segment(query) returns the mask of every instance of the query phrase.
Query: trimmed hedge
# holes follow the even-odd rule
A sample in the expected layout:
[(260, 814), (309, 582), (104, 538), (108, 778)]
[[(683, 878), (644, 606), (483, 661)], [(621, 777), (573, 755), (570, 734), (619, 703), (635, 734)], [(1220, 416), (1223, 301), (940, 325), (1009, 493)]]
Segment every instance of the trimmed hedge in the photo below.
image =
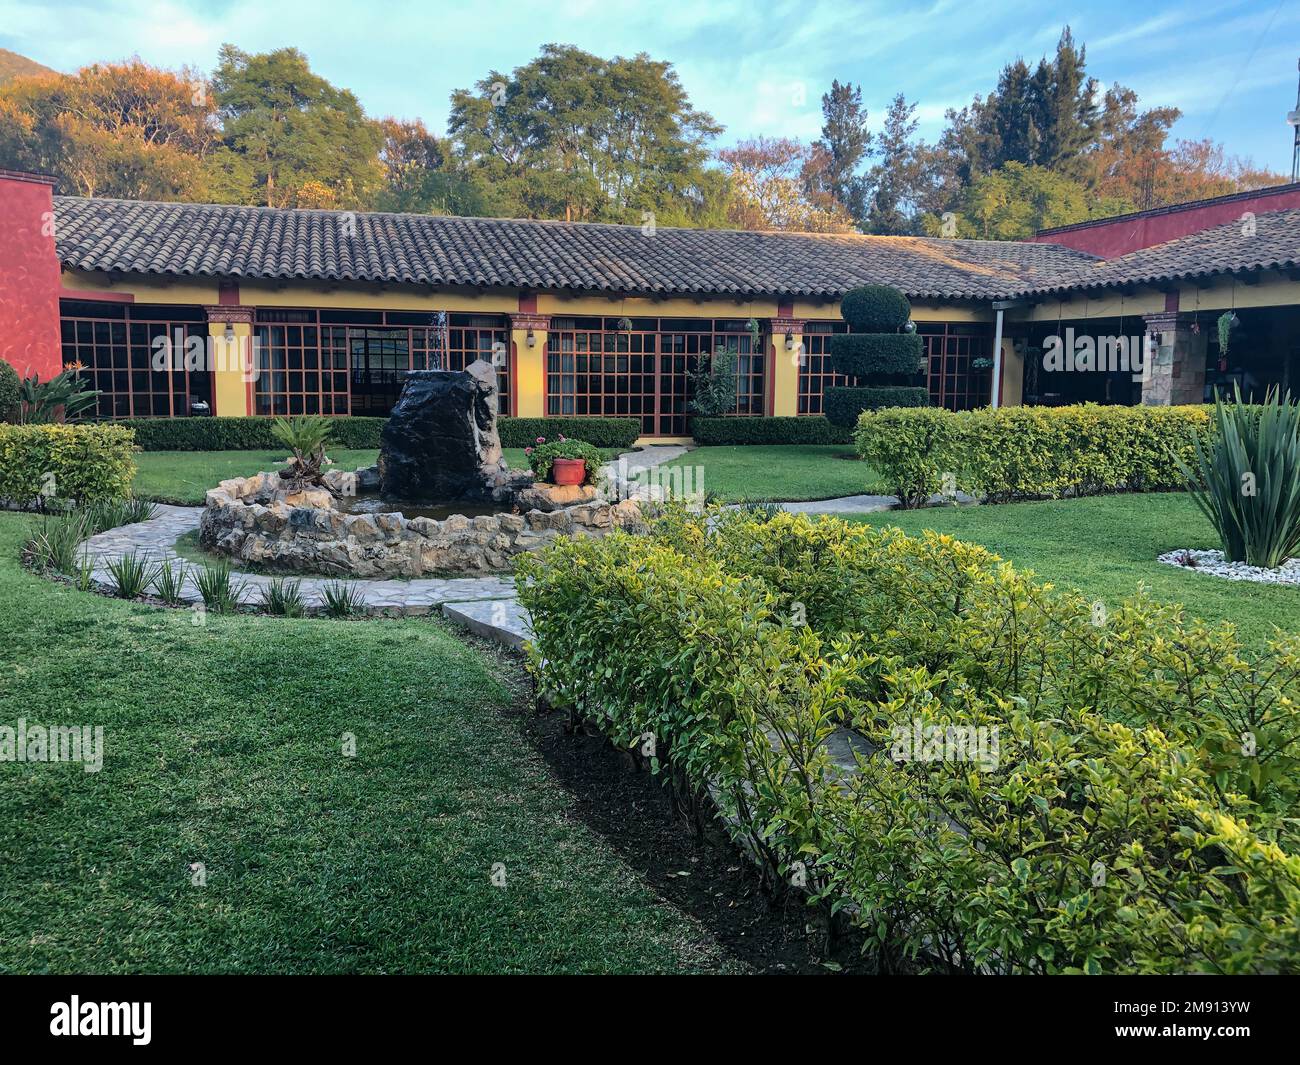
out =
[(824, 389), (823, 406), (826, 417), (833, 425), (851, 430), (858, 424), (859, 417), (863, 412), (896, 407), (914, 408), (927, 406), (930, 401), (928, 388), (922, 386), (879, 385), (875, 386), (832, 386)]
[(693, 439), (701, 446), (781, 444), (844, 444), (853, 442), (852, 431), (841, 426), (832, 425), (826, 418), (818, 416), (774, 417), (698, 417), (691, 420)]
[(924, 353), (922, 336), (916, 334), (896, 333), (869, 333), (865, 334), (837, 334), (829, 337), (828, 346), (836, 372), (852, 377), (865, 377), (871, 375), (913, 376), (921, 371)]
[(539, 436), (553, 441), (560, 435), (588, 443), (598, 448), (629, 449), (641, 434), (641, 420), (634, 418), (600, 417), (564, 417), (530, 418), (500, 417), (498, 421), (498, 431), (503, 447), (524, 447), (534, 445)]
[[(163, 419), (124, 419), (111, 424), (123, 425), (135, 431), (138, 446), (145, 451), (170, 451), (264, 450), (280, 447), (271, 432), (272, 419), (265, 417), (230, 417), (219, 416)], [(498, 430), (503, 447), (522, 447), (532, 445), (538, 436), (554, 437), (561, 434), (604, 448), (626, 448), (631, 446), (640, 434), (640, 420), (629, 418), (520, 418), (500, 417), (498, 421)], [(346, 416), (328, 418), (332, 425), (332, 440), (335, 446), (354, 449), (379, 448), (381, 430), (388, 419), (376, 417)]]
[(1116, 491), (1148, 491), (1177, 489), (1186, 486), (1178, 465), (1194, 462), (1192, 436), (1210, 426), (1209, 407), (1107, 406), (1087, 404), (1077, 406), (984, 408), (960, 412), (941, 410), (883, 410), (861, 414), (855, 436), (857, 450), (905, 505), (916, 505), (943, 487), (945, 474), (951, 475), (957, 489), (998, 502), (1021, 498), (1052, 498)]
[(136, 470), (134, 438), (129, 427), (108, 424), (56, 424), (14, 425), (0, 424), (0, 499), (20, 506), (30, 505), (43, 495), (85, 504), (129, 497)]
[[(269, 417), (238, 417), (217, 416), (144, 419), (124, 419), (110, 424), (126, 426), (134, 431), (138, 446), (144, 451), (192, 451), (259, 450), (283, 448), (270, 431), (274, 420)], [(374, 417), (328, 417), (332, 430), (331, 440), (335, 446), (358, 449), (378, 448), (380, 431), (387, 419)]]
[(909, 319), (911, 310), (909, 301), (900, 291), (889, 286), (879, 285), (864, 285), (851, 290), (844, 295), (840, 308), (841, 316), (855, 333), (894, 333), (903, 328)]
[[(553, 705), (570, 707), (626, 750), (642, 753), (697, 813), (713, 813), (763, 866), (769, 883), (804, 886), (812, 903), (855, 923), (867, 949), (885, 969), (989, 973), (1295, 972), (1300, 969), (1300, 857), (1296, 856), (1300, 754), (1300, 638), (1279, 639), (1258, 660), (1247, 660), (1231, 627), (1213, 628), (1139, 596), (1101, 619), (1083, 596), (1037, 584), (983, 549), (931, 533), (918, 538), (830, 519), (711, 510), (695, 516), (669, 512), (651, 536), (565, 539), (517, 563), (516, 585), (536, 631), (529, 653), (542, 690)], [(846, 728), (861, 736), (856, 773), (847, 777), (832, 760), (827, 741)], [(944, 753), (943, 744), (976, 737), (993, 736), (977, 763)], [(941, 749), (904, 744), (918, 734)], [(1246, 753), (1243, 730), (1263, 745)]]

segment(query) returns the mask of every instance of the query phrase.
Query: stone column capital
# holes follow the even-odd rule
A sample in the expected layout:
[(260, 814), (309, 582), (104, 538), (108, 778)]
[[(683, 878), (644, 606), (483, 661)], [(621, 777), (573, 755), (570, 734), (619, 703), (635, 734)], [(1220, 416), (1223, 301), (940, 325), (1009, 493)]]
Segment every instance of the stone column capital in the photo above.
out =
[(252, 325), (255, 320), (255, 308), (246, 306), (216, 305), (204, 307), (209, 323), (242, 324)]
[(511, 313), (511, 330), (520, 330), (549, 331), (551, 322), (551, 315), (532, 313)]

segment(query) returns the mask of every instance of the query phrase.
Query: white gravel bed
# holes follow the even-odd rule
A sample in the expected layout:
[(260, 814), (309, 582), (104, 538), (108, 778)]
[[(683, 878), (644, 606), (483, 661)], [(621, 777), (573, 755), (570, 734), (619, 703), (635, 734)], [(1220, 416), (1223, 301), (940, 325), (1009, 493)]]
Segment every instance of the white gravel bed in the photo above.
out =
[[(1242, 562), (1227, 562), (1221, 550), (1178, 549), (1158, 556), (1159, 562), (1180, 567), (1195, 572), (1236, 581), (1248, 581), (1267, 584), (1300, 585), (1300, 558), (1294, 558), (1275, 569), (1252, 566)], [(1195, 565), (1188, 565), (1189, 559)]]

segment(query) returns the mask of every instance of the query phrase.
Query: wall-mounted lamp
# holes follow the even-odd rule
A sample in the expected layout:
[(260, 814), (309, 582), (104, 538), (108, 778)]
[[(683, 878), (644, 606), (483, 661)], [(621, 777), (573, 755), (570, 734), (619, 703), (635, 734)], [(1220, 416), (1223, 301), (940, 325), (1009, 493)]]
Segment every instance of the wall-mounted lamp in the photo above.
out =
[(788, 352), (793, 352), (795, 348), (795, 343), (793, 331), (792, 329), (787, 329), (785, 333), (785, 347)]
[(535, 347), (536, 339), (534, 331), (531, 327), (526, 334), (526, 343), (529, 348)]
[(235, 333), (232, 322), (226, 321), (224, 328), (224, 337), (227, 342), (233, 339), (235, 335)]

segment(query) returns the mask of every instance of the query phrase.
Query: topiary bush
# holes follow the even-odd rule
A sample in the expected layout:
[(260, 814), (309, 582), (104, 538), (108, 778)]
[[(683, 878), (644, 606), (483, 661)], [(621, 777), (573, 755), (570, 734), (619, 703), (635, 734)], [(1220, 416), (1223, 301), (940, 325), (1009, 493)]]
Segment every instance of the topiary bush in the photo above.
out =
[(824, 398), (824, 409), (829, 421), (844, 427), (854, 426), (860, 412), (886, 405), (923, 406), (929, 403), (928, 388), (914, 384), (922, 368), (924, 351), (922, 338), (914, 332), (903, 332), (909, 322), (910, 304), (902, 293), (887, 286), (863, 286), (846, 293), (841, 303), (841, 313), (854, 332), (832, 335), (827, 342), (834, 371), (850, 378), (853, 385), (827, 389)]
[(910, 317), (910, 303), (902, 293), (891, 286), (879, 285), (864, 285), (848, 291), (841, 300), (840, 311), (842, 317), (856, 334), (884, 333), (897, 333), (904, 328)]
[(827, 418), (835, 427), (852, 433), (863, 412), (896, 407), (927, 407), (930, 401), (928, 389), (919, 387), (889, 385), (867, 387), (833, 386), (826, 388), (823, 395), (823, 407)]
[(128, 497), (136, 470), (133, 434), (129, 428), (117, 425), (95, 424), (50, 424), (18, 425), (0, 424), (0, 500), (21, 506), (28, 506), (39, 500), (60, 499), (85, 504)]
[[(1300, 969), (1300, 860), (1296, 853), (1300, 796), (1300, 639), (1278, 639), (1263, 655), (1247, 657), (1230, 625), (1216, 629), (1138, 596), (1103, 616), (1083, 596), (1039, 584), (981, 548), (931, 533), (916, 537), (826, 518), (713, 510), (695, 516), (670, 508), (650, 536), (563, 540), (517, 563), (516, 585), (535, 629), (529, 659), (545, 695), (645, 758), (698, 817), (713, 813), (765, 870), (769, 885), (802, 886), (811, 902), (855, 924), (865, 947), (884, 969), (984, 973), (1294, 972)], [(958, 743), (982, 736), (978, 759), (963, 758)]]

